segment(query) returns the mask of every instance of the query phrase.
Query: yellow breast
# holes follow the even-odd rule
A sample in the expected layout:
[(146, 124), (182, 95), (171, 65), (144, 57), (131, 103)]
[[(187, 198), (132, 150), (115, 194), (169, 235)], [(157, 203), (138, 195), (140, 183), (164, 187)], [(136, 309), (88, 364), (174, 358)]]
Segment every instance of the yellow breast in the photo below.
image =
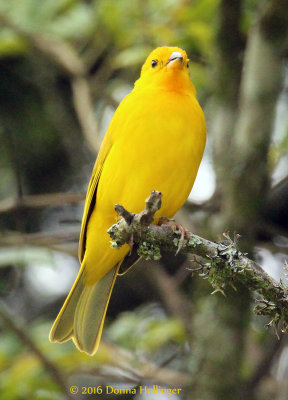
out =
[[(112, 123), (112, 146), (103, 168), (98, 187), (96, 208), (104, 215), (114, 214), (114, 204), (119, 203), (132, 212), (139, 212), (144, 207), (144, 201), (152, 190), (160, 190), (163, 194), (163, 204), (160, 213), (171, 218), (188, 197), (193, 185), (203, 153), (206, 138), (204, 117), (201, 109), (195, 97), (162, 90), (155, 93), (151, 91), (132, 92), (118, 111), (117, 119)], [(147, 109), (142, 105), (149, 104)]]

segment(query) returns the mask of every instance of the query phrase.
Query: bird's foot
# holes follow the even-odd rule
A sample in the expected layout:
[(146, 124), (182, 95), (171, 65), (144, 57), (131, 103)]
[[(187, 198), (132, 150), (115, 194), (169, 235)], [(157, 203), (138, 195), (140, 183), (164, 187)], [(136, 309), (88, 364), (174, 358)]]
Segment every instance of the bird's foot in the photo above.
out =
[(126, 243), (128, 244), (130, 248), (130, 252), (129, 252), (131, 256), (131, 254), (133, 249), (134, 243), (134, 234), (132, 233), (129, 238), (128, 242)]
[[(128, 244), (130, 248), (129, 255), (131, 255), (134, 249), (135, 246), (137, 251), (138, 244), (137, 244), (139, 240), (141, 237), (141, 231), (138, 232), (134, 233), (131, 233), (131, 234), (127, 243)], [(135, 240), (133, 239), (136, 239), (136, 243), (135, 245)]]
[(175, 255), (179, 255), (178, 254), (182, 248), (185, 243), (185, 239), (187, 241), (189, 241), (190, 235), (189, 231), (184, 228), (181, 224), (177, 224), (175, 221), (175, 220), (167, 218), (168, 217), (159, 217), (157, 223), (158, 226), (164, 225), (169, 226), (174, 232), (179, 231), (180, 231), (180, 238), (178, 243), (178, 247)]

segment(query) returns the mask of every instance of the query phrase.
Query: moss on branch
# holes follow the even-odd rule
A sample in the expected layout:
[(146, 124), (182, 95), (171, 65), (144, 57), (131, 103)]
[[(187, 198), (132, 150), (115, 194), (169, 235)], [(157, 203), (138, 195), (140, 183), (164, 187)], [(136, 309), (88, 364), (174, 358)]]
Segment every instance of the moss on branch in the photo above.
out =
[(180, 252), (193, 254), (205, 259), (205, 263), (199, 262), (200, 267), (192, 271), (200, 272), (200, 275), (209, 280), (215, 291), (225, 292), (227, 286), (235, 287), (235, 283), (241, 283), (251, 290), (259, 293), (262, 298), (258, 301), (253, 311), (258, 315), (268, 315), (271, 319), (269, 326), (273, 325), (277, 328), (281, 323), (281, 328), (284, 332), (288, 332), (288, 288), (284, 286), (282, 282), (277, 282), (264, 271), (262, 267), (239, 250), (237, 244), (237, 236), (232, 240), (227, 233), (223, 234), (224, 240), (218, 243), (207, 240), (190, 232), (185, 232), (185, 239), (183, 244), (181, 238), (184, 234), (180, 230), (171, 228), (170, 224), (153, 225), (155, 213), (161, 208), (161, 192), (153, 191), (146, 201), (146, 208), (138, 214), (134, 214), (126, 210), (122, 206), (116, 205), (115, 208), (118, 214), (122, 217), (118, 222), (108, 229), (112, 247), (119, 248), (126, 243), (131, 244), (131, 240), (136, 245), (139, 256), (148, 259), (160, 260), (162, 251), (169, 251), (176, 254), (181, 244)]

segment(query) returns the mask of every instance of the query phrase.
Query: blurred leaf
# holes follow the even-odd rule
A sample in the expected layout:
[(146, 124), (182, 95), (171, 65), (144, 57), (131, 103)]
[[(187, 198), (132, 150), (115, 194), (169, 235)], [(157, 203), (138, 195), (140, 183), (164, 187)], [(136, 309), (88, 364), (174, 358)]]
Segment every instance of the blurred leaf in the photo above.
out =
[(107, 330), (109, 338), (114, 342), (122, 346), (133, 350), (150, 351), (158, 350), (172, 341), (179, 343), (183, 343), (185, 339), (185, 332), (182, 324), (178, 319), (154, 316), (144, 307), (139, 309), (135, 312), (124, 313), (119, 316), (116, 321), (111, 324)]
[(29, 45), (28, 45), (26, 40), (20, 37), (9, 29), (4, 29), (0, 31), (0, 57), (12, 56), (14, 55), (25, 54), (29, 49)]
[(59, 37), (74, 40), (78, 40), (91, 34), (95, 25), (93, 20), (91, 11), (88, 6), (84, 4), (80, 4), (72, 8), (63, 15), (56, 18), (47, 28), (48, 31)]
[(41, 249), (42, 248), (28, 246), (18, 247), (16, 248), (12, 246), (10, 247), (2, 247), (0, 254), (0, 267), (4, 267), (8, 265), (27, 265), (31, 263), (42, 263), (51, 265), (54, 261), (53, 260), (53, 252), (45, 248)]
[(128, 67), (136, 65), (138, 65), (143, 62), (143, 61), (147, 56), (147, 55), (151, 49), (148, 49), (147, 46), (136, 46), (124, 50), (119, 53), (118, 54), (118, 55), (114, 57), (113, 62), (113, 66), (116, 68), (121, 68)]

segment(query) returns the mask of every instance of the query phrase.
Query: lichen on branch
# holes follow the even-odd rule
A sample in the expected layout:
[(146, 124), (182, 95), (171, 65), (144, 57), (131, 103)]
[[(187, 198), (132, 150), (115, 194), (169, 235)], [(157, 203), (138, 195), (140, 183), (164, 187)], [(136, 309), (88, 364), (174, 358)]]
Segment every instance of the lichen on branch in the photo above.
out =
[[(237, 244), (237, 236), (232, 240), (228, 234), (224, 233), (224, 240), (218, 243), (213, 242), (186, 231), (184, 242), (180, 250), (181, 253), (190, 253), (205, 259), (205, 262), (199, 262), (200, 267), (192, 271), (197, 271), (202, 276), (209, 280), (215, 291), (225, 292), (227, 286), (235, 287), (236, 283), (242, 283), (252, 291), (258, 292), (262, 299), (257, 301), (254, 311), (257, 315), (267, 315), (272, 319), (268, 325), (281, 326), (282, 331), (288, 332), (288, 288), (284, 286), (282, 282), (277, 282), (264, 271), (262, 267), (239, 250)], [(114, 248), (119, 248), (126, 243), (131, 244), (137, 244), (137, 251), (140, 256), (146, 259), (161, 259), (161, 251), (169, 251), (175, 254), (179, 249), (179, 243), (181, 239), (181, 231), (177, 229), (172, 229), (170, 224), (156, 225), (155, 213), (161, 208), (162, 193), (153, 190), (146, 200), (146, 205), (144, 210), (137, 214), (129, 212), (122, 206), (116, 204), (115, 209), (121, 218), (118, 222), (109, 228), (108, 232), (112, 240), (110, 245)]]

